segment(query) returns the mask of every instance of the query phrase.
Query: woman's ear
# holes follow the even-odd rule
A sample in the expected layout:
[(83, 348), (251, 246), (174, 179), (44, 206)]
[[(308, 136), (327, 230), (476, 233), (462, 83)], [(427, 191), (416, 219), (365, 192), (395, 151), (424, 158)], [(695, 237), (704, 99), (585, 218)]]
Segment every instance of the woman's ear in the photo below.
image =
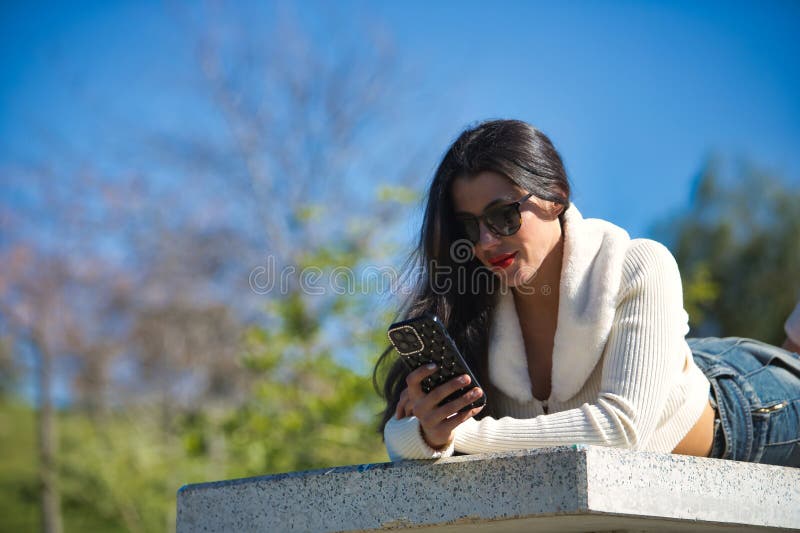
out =
[(549, 202), (549, 210), (548, 208), (549, 213), (553, 218), (557, 218), (563, 213), (565, 206), (559, 202)]

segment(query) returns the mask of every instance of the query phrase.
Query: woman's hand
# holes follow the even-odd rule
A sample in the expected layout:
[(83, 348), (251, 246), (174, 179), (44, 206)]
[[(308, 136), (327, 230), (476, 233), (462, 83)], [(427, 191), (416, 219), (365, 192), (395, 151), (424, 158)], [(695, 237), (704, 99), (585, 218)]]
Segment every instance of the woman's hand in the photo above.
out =
[(469, 385), (471, 378), (467, 375), (456, 376), (452, 379), (436, 387), (427, 394), (423, 392), (421, 385), (424, 379), (436, 372), (437, 366), (433, 363), (414, 370), (406, 379), (407, 387), (401, 395), (396, 412), (400, 418), (401, 408), (403, 416), (413, 415), (418, 418), (423, 436), (428, 445), (435, 449), (445, 448), (451, 443), (454, 437), (453, 433), (456, 427), (482, 410), (482, 406), (460, 413), (460, 410), (480, 398), (483, 393), (477, 386), (465, 394), (441, 406), (438, 404), (451, 394)]
[(408, 392), (408, 387), (402, 391), (396, 409), (396, 418), (400, 419), (408, 417), (413, 416), (412, 406), (410, 402)]

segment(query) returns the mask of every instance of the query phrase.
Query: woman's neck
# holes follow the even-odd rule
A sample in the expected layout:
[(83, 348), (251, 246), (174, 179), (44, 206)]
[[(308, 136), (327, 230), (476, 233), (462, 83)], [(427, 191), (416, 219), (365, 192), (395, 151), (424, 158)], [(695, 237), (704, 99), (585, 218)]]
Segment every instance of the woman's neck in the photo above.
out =
[(557, 318), (559, 293), (564, 243), (563, 231), (554, 247), (547, 255), (533, 278), (522, 287), (512, 289), (514, 295), (517, 308), (523, 310), (525, 316), (535, 316), (547, 322), (555, 323)]

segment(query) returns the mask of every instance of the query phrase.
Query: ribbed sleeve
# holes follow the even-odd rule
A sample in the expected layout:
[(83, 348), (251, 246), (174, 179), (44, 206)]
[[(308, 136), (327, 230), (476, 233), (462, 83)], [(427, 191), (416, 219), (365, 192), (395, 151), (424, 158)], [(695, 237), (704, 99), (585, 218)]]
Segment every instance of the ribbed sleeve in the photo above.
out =
[(426, 443), (422, 436), (418, 419), (412, 416), (401, 419), (393, 417), (388, 421), (384, 429), (384, 438), (390, 460), (395, 461), (403, 459), (435, 459), (453, 455), (454, 449), (454, 443), (444, 450), (435, 450)]
[[(555, 413), (531, 418), (486, 417), (479, 421), (471, 419), (456, 429), (455, 450), (466, 453), (482, 453), (574, 443), (594, 444), (645, 450), (660, 419), (670, 391), (680, 380), (686, 360), (686, 315), (682, 305), (682, 292), (680, 276), (674, 258), (664, 246), (654, 241), (633, 240), (624, 263), (618, 304), (601, 363), (600, 385), (595, 397), (578, 406)], [(675, 435), (673, 446), (683, 435)], [(684, 435), (691, 426), (682, 429)]]

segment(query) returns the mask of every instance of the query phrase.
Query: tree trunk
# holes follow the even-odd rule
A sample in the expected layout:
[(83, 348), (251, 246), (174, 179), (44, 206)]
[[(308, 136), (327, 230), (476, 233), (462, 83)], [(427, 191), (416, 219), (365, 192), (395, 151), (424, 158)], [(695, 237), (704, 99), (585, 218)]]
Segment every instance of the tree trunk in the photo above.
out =
[(53, 364), (52, 355), (48, 349), (43, 338), (37, 338), (34, 343), (39, 354), (39, 366), (37, 374), (37, 387), (39, 394), (39, 405), (37, 421), (39, 462), (39, 472), (41, 496), (41, 508), (42, 530), (46, 533), (62, 533), (63, 529), (60, 505), (60, 499), (57, 482), (57, 469), (56, 458), (57, 448), (56, 425), (52, 394), (52, 368)]

